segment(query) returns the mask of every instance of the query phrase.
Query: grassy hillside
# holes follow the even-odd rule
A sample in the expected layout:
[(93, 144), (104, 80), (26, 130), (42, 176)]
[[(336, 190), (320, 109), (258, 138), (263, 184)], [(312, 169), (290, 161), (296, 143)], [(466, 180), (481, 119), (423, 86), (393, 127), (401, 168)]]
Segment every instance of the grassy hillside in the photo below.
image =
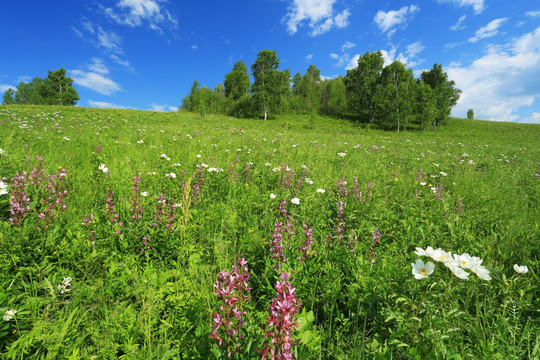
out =
[[(436, 132), (382, 132), (363, 124), (314, 116), (290, 116), (267, 121), (209, 116), (203, 119), (194, 114), (33, 106), (0, 106), (0, 177), (8, 187), (0, 199), (0, 311), (0, 353), (4, 358), (135, 359), (213, 359), (218, 358), (261, 359), (261, 353), (288, 351), (286, 332), (290, 328), (292, 354), (299, 359), (401, 358), (482, 359), (536, 358), (540, 356), (538, 274), (540, 171), (540, 126), (454, 119)], [(429, 246), (451, 252), (456, 262), (414, 252)], [(435, 264), (434, 272), (414, 278), (416, 259)], [(527, 265), (528, 273), (516, 273), (514, 264)], [(242, 270), (240, 258), (247, 260), (247, 273)], [(291, 323), (279, 316), (290, 315)]]

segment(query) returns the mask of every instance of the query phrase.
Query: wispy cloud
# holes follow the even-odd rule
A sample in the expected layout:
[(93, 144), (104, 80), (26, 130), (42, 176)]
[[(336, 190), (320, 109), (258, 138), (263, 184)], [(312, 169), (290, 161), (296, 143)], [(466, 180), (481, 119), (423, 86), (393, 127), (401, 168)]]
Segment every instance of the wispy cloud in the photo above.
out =
[[(491, 120), (508, 121), (518, 121), (520, 109), (532, 105), (540, 100), (540, 85), (537, 80), (540, 76), (540, 26), (532, 32), (528, 33), (507, 43), (488, 47), (485, 53), (469, 65), (461, 66), (456, 65), (448, 68), (447, 72), (450, 79), (455, 81), (457, 87), (463, 90), (461, 98), (452, 113), (464, 117), (468, 109), (473, 109), (479, 118)], [(535, 115), (531, 114), (531, 118)]]
[(464, 29), (466, 26), (463, 25), (464, 20), (465, 22), (466, 16), (467, 15), (464, 15), (460, 17), (457, 23), (450, 27), (452, 28), (449, 28), (453, 31), (456, 31)]
[(350, 49), (355, 47), (356, 45), (353, 43), (349, 41), (347, 41), (342, 45), (341, 49), (343, 53), (344, 52)]
[(540, 17), (540, 10), (535, 10), (537, 11), (529, 11), (524, 14), (529, 17), (536, 18)]
[(161, 105), (154, 103), (151, 106), (151, 111), (162, 112), (173, 112), (178, 111), (178, 107), (171, 106), (166, 104), (165, 105)]
[(415, 5), (411, 5), (409, 6), (405, 6), (398, 10), (393, 10), (386, 12), (382, 11), (378, 11), (374, 18), (374, 20), (379, 29), (386, 33), (390, 37), (397, 29), (399, 27), (403, 28), (406, 27), (406, 23), (411, 19), (413, 15), (421, 9)]
[(492, 21), (490, 23), (476, 31), (475, 36), (470, 38), (469, 41), (473, 43), (479, 41), (480, 39), (492, 37), (496, 35), (497, 35), (499, 27), (508, 19), (506, 18), (500, 18)]
[(106, 77), (102, 74), (92, 71), (88, 71), (76, 69), (77, 70), (69, 70), (68, 75), (73, 79), (74, 83), (87, 88), (104, 95), (111, 95), (117, 92), (121, 89), (120, 85), (115, 82), (110, 78)]
[(104, 108), (123, 109), (134, 109), (131, 107), (125, 106), (107, 102), (90, 100), (89, 99), (88, 104), (91, 107)]
[(120, 0), (114, 8), (110, 7), (102, 7), (102, 10), (105, 15), (119, 24), (134, 27), (142, 26), (143, 24), (147, 24), (149, 28), (158, 32), (163, 33), (162, 27), (165, 26), (172, 29), (176, 29), (178, 26), (178, 21), (168, 10), (161, 6), (162, 1), (146, 0)]
[(349, 24), (348, 20), (350, 13), (348, 9), (345, 9), (339, 13), (335, 14), (334, 7), (335, 0), (294, 0), (283, 20), (286, 23), (289, 34), (293, 35), (298, 31), (298, 27), (302, 25), (305, 20), (309, 21), (308, 25), (312, 30), (310, 36), (316, 36), (327, 32), (334, 28), (346, 28)]
[(1, 94), (5, 93), (8, 89), (16, 90), (16, 87), (11, 85), (4, 84), (0, 84), (0, 94)]
[(113, 53), (110, 57), (115, 63), (122, 66), (126, 71), (131, 73), (135, 73), (135, 69), (133, 68), (128, 60), (121, 59), (120, 57), (114, 54)]
[(106, 67), (101, 58), (97, 58), (95, 57), (91, 59), (92, 61), (92, 63), (88, 66), (91, 71), (102, 74), (107, 74), (109, 73), (109, 69)]
[(486, 6), (485, 8), (484, 0), (438, 0), (439, 3), (451, 3), (456, 5), (459, 7), (467, 7), (471, 6), (472, 7), (475, 14), (477, 15), (481, 13), (485, 10)]

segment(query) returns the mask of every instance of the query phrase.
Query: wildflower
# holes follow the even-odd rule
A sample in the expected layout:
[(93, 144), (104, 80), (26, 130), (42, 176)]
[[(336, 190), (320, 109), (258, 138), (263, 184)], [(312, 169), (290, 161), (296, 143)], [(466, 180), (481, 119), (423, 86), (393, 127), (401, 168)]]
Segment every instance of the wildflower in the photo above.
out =
[(478, 277), (484, 280), (486, 280), (488, 281), (493, 279), (490, 276), (490, 271), (483, 266), (478, 264), (472, 267), (471, 270), (472, 271), (477, 274)]
[(312, 180), (309, 178), (305, 178), (305, 182), (311, 185), (313, 184), (313, 180)]
[(420, 182), (420, 185), (425, 186), (428, 184), (425, 182)]
[(317, 191), (317, 193), (324, 194), (325, 193), (325, 189), (319, 188), (315, 191)]
[(444, 263), (444, 265), (450, 269), (457, 277), (461, 279), (468, 280), (469, 273), (465, 271), (462, 267), (460, 267), (459, 263), (455, 261), (449, 261)]
[(482, 259), (481, 259), (477, 257), (472, 257), (467, 253), (465, 253), (461, 255), (454, 254), (453, 256), (455, 260), (462, 268), (467, 269), (471, 269), (476, 266), (480, 265), (482, 263)]
[(60, 294), (63, 294), (72, 290), (70, 289), (71, 285), (72, 277), (66, 277), (65, 279), (64, 277), (62, 284), (57, 285), (58, 291), (59, 289)]
[(17, 310), (13, 309), (9, 310), (7, 310), (4, 315), (3, 318), (4, 321), (9, 321), (14, 318), (17, 312)]
[(524, 265), (522, 266), (520, 266), (516, 264), (514, 266), (514, 270), (518, 273), (523, 275), (524, 274), (528, 272), (528, 267)]
[(446, 173), (442, 171), (441, 170), (440, 175), (445, 176), (447, 176), (447, 173)]
[(294, 205), (299, 205), (300, 203), (300, 199), (296, 197), (292, 199), (291, 198), (291, 203), (296, 204)]
[(273, 193), (271, 193), (270, 196), (271, 199), (275, 199), (276, 197), (277, 196)]
[(425, 265), (424, 263), (421, 259), (417, 259), (415, 263), (411, 263), (412, 267), (412, 273), (416, 279), (421, 279), (425, 278), (433, 273), (435, 266), (432, 262), (427, 262)]
[(136, 142), (139, 144), (143, 144), (144, 142), (142, 139)]
[(105, 164), (100, 164), (98, 168), (100, 170), (105, 173), (107, 173), (109, 169), (108, 168)]
[(8, 194), (7, 188), (8, 186), (7, 184), (0, 180), (0, 195)]
[(344, 157), (346, 156), (346, 153), (340, 152), (336, 154), (338, 155), (338, 156), (343, 158)]
[(4, 150), (0, 148), (0, 156), (4, 155)]
[(141, 191), (141, 196), (146, 197), (150, 194), (149, 193), (145, 191), (143, 191), (142, 193)]

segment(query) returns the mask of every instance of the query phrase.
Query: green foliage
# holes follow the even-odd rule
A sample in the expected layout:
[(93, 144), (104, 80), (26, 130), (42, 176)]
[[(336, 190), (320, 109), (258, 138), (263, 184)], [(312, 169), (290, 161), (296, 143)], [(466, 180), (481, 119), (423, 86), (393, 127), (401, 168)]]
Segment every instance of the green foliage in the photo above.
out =
[(66, 77), (66, 70), (62, 68), (55, 71), (48, 71), (48, 76), (44, 79), (37, 77), (28, 83), (21, 82), (17, 87), (15, 91), (8, 89), (4, 95), (3, 100), (3, 104), (23, 104), (46, 105), (76, 105), (79, 98), (77, 91), (72, 85), (73, 81), (70, 77)]
[(469, 109), (467, 112), (467, 119), (472, 120), (474, 119), (474, 113), (473, 109)]

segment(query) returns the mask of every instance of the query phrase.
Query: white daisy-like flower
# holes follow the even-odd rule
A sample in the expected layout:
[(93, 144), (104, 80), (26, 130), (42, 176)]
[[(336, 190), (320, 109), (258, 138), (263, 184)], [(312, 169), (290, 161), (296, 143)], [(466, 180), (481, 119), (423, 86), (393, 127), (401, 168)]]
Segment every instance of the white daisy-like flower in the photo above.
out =
[(299, 205), (300, 203), (300, 199), (297, 197), (293, 197), (295, 198), (291, 199), (291, 203), (296, 204), (294, 205)]
[(471, 267), (470, 270), (473, 272), (480, 278), (488, 281), (493, 279), (490, 276), (490, 271), (483, 266), (478, 264)]
[(517, 264), (514, 265), (514, 269), (517, 273), (522, 274), (524, 274), (528, 272), (528, 267), (524, 265), (522, 266), (520, 266)]
[(277, 196), (273, 193), (270, 194), (270, 199), (275, 199), (276, 197)]
[(412, 267), (412, 273), (416, 279), (422, 279), (427, 277), (433, 273), (435, 268), (435, 265), (431, 262), (427, 262), (425, 265), (424, 263), (421, 259), (417, 259), (415, 263), (411, 263)]
[(346, 155), (346, 153), (342, 152), (340, 152), (336, 154), (340, 157), (345, 157)]
[(467, 253), (465, 253), (461, 255), (455, 254), (453, 256), (455, 261), (458, 262), (461, 267), (465, 269), (471, 269), (471, 271), (473, 267), (481, 265), (481, 264), (483, 260), (477, 257), (472, 257)]
[(3, 318), (4, 321), (9, 321), (14, 318), (17, 312), (17, 310), (13, 309), (9, 309), (11, 310), (7, 310), (4, 315)]
[(108, 168), (105, 164), (100, 164), (98, 168), (100, 170), (105, 173), (107, 173), (109, 169)]
[(141, 191), (141, 196), (146, 197), (150, 194), (149, 193), (145, 191), (143, 191), (142, 193)]
[(452, 254), (451, 252), (447, 252), (443, 250), (439, 248), (435, 250), (431, 256), (432, 259), (438, 262), (446, 263), (451, 262), (453, 261)]
[(319, 188), (315, 191), (317, 191), (317, 193), (324, 194), (325, 193), (325, 189)]
[(71, 284), (72, 278), (70, 277), (66, 277), (65, 279), (64, 277), (62, 284), (57, 285), (58, 291), (59, 289), (60, 294), (63, 294), (68, 292), (71, 291)]
[(311, 178), (307, 178), (306, 177), (305, 182), (311, 185), (314, 183), (313, 180), (309, 179)]

